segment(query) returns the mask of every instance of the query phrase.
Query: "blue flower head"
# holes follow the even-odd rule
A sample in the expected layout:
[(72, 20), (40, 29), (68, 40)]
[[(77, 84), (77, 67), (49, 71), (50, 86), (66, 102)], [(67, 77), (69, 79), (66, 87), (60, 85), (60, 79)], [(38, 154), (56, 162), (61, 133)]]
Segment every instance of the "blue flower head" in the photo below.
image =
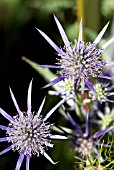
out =
[(101, 55), (105, 48), (111, 44), (114, 40), (114, 37), (112, 38), (107, 42), (100, 48), (97, 47), (97, 45), (101, 39), (105, 32), (109, 24), (108, 22), (101, 31), (93, 42), (86, 43), (82, 38), (82, 20), (81, 20), (79, 28), (79, 35), (78, 39), (74, 44), (70, 43), (66, 35), (62, 26), (56, 17), (54, 15), (54, 18), (60, 33), (65, 46), (64, 47), (63, 49), (59, 48), (45, 33), (38, 29), (37, 29), (39, 32), (48, 42), (56, 51), (59, 57), (57, 59), (58, 62), (57, 65), (41, 65), (39, 66), (53, 68), (57, 68), (59, 69), (57, 73), (60, 75), (54, 80), (45, 86), (43, 87), (45, 88), (53, 85), (65, 79), (71, 77), (69, 78), (73, 79), (75, 93), (78, 87), (79, 89), (81, 85), (85, 84), (97, 95), (96, 91), (91, 82), (90, 83), (90, 78), (93, 77), (99, 77), (109, 79), (113, 79), (113, 78), (106, 76), (102, 74), (102, 68), (113, 63), (109, 63), (102, 60)]

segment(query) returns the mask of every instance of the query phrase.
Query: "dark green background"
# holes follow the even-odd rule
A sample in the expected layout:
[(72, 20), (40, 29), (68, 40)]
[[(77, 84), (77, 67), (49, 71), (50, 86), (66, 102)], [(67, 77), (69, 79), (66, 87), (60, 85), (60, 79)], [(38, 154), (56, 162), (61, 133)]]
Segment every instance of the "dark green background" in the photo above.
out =
[[(22, 60), (21, 57), (25, 56), (31, 60), (41, 64), (53, 64), (56, 60), (56, 56), (55, 52), (45, 40), (41, 36), (35, 28), (36, 27), (42, 30), (58, 44), (62, 46), (63, 44), (58, 30), (54, 21), (53, 14), (55, 14), (62, 24), (65, 29), (70, 40), (72, 41), (77, 38), (78, 32), (78, 22), (77, 24), (78, 14), (77, 10), (79, 7), (76, 0), (0, 0), (0, 106), (12, 116), (16, 114), (16, 111), (10, 96), (9, 90), (9, 86), (11, 87), (14, 93), (21, 110), (26, 112), (26, 102), (28, 85), (32, 78), (34, 78), (33, 82), (32, 101), (32, 109), (37, 111), (44, 97), (47, 93), (47, 89), (41, 91), (41, 87), (45, 85), (46, 83), (40, 75)], [(112, 7), (111, 1), (105, 0), (95, 0), (97, 1), (89, 0), (85, 0), (84, 11), (84, 27), (88, 27), (92, 32), (86, 35), (86, 31), (85, 30), (86, 39), (93, 39), (94, 35), (110, 20), (112, 22), (114, 11), (114, 2)], [(59, 161), (58, 165), (53, 165), (49, 162), (42, 156), (38, 158), (35, 156), (33, 156), (30, 162), (30, 170), (71, 170), (76, 169), (75, 163), (69, 142), (59, 141), (55, 141), (54, 149), (49, 149), (47, 152), (54, 161)], [(13, 153), (13, 151), (11, 151), (1, 156), (0, 157), (0, 170), (14, 170), (19, 155), (18, 152)], [(52, 116), (51, 120), (49, 121), (59, 123), (62, 125), (66, 124), (65, 119), (56, 112), (56, 116)], [(55, 97), (55, 102), (49, 98), (50, 106), (48, 103), (48, 99), (47, 99), (43, 115), (46, 114), (46, 111), (51, 109), (57, 102)], [(7, 125), (8, 121), (0, 115), (0, 124)], [(0, 151), (1, 151), (10, 145), (4, 142), (5, 143), (0, 143)], [(0, 137), (4, 137), (5, 133), (0, 130)], [(21, 169), (25, 169), (25, 159), (21, 168)], [(109, 27), (108, 34), (110, 30), (110, 25)]]

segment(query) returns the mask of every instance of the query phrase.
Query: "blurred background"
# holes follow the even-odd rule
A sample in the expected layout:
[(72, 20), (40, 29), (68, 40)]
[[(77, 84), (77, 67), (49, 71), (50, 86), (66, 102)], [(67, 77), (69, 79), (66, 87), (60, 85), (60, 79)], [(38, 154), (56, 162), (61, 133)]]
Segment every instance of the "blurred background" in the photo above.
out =
[[(78, 26), (81, 18), (83, 19), (84, 35), (84, 40), (88, 41), (93, 41), (97, 34), (106, 23), (110, 20), (110, 24), (105, 34), (101, 43), (110, 38), (114, 33), (113, 19), (114, 13), (114, 0), (47, 0), (0, 0), (0, 106), (11, 115), (14, 116), (16, 111), (10, 96), (9, 90), (9, 86), (11, 87), (14, 93), (18, 103), (22, 111), (26, 111), (26, 102), (28, 85), (32, 78), (34, 78), (33, 82), (32, 101), (32, 109), (37, 111), (44, 97), (47, 93), (47, 89), (40, 90), (46, 83), (40, 75), (34, 70), (24, 61), (22, 59), (22, 55), (37, 63), (44, 64), (53, 64), (56, 60), (56, 56), (55, 52), (52, 48), (44, 39), (35, 28), (36, 27), (40, 29), (46, 33), (55, 43), (59, 44), (59, 46), (64, 46), (62, 41), (54, 19), (53, 14), (57, 15), (56, 16), (62, 24), (68, 37), (70, 41), (74, 42), (74, 41), (78, 36)], [(69, 145), (67, 142), (55, 141), (54, 149), (48, 151), (48, 153), (53, 160), (56, 161), (60, 160), (58, 164), (54, 166), (49, 162), (42, 156), (39, 158), (33, 156), (30, 162), (30, 170), (71, 170), (76, 169), (75, 165), (75, 161), (72, 154), (68, 150)], [(0, 156), (0, 170), (14, 170), (18, 157), (18, 152), (13, 153), (11, 150), (10, 152), (4, 155)], [(50, 101), (50, 105), (48, 105), (44, 112), (45, 115), (47, 110), (49, 110), (57, 103), (55, 98), (55, 103)], [(0, 124), (7, 125), (8, 121), (0, 115)], [(109, 49), (110, 54), (107, 59), (111, 60), (114, 56), (113, 55), (113, 46)], [(56, 119), (55, 121), (53, 115), (51, 121), (64, 122), (63, 118), (58, 118), (58, 115), (56, 115)], [(0, 143), (0, 151), (4, 149), (10, 145), (4, 143)], [(4, 137), (4, 133), (0, 130), (0, 137)], [(21, 169), (25, 169), (25, 159), (21, 168)]]

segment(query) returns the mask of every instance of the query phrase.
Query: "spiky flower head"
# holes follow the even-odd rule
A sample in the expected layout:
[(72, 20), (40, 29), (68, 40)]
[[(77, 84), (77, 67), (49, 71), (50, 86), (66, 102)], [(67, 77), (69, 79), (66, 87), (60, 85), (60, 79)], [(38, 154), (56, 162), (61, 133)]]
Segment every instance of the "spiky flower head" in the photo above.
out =
[(54, 68), (58, 68), (61, 70), (58, 70), (59, 77), (54, 80), (50, 83), (43, 87), (48, 87), (59, 82), (60, 81), (64, 80), (66, 78), (70, 77), (73, 79), (74, 85), (74, 89), (76, 93), (76, 90), (80, 85), (84, 83), (96, 94), (96, 92), (92, 84), (89, 80), (92, 77), (100, 77), (110, 79), (112, 78), (107, 76), (102, 75), (102, 68), (107, 65), (110, 64), (102, 60), (101, 55), (104, 49), (114, 41), (114, 37), (111, 39), (105, 44), (100, 48), (97, 48), (97, 45), (105, 32), (107, 28), (109, 23), (107, 23), (98, 35), (96, 39), (91, 43), (92, 42), (86, 43), (86, 42), (82, 40), (82, 21), (81, 19), (80, 26), (78, 41), (75, 41), (74, 44), (70, 43), (66, 35), (62, 26), (56, 17), (54, 16), (55, 21), (60, 32), (62, 38), (65, 45), (63, 49), (63, 50), (56, 45), (45, 33), (38, 29), (37, 29), (40, 33), (57, 52), (59, 57), (57, 60), (57, 65), (41, 65), (39, 66), (46, 67)]
[(42, 117), (41, 112), (45, 101), (45, 97), (37, 113), (31, 111), (31, 96), (32, 84), (32, 80), (29, 85), (28, 91), (27, 104), (27, 112), (21, 112), (13, 93), (11, 89), (10, 90), (11, 96), (17, 111), (18, 112), (16, 116), (12, 117), (2, 109), (0, 107), (0, 112), (4, 117), (10, 121), (10, 122), (7, 127), (2, 125), (0, 125), (1, 129), (6, 131), (6, 137), (2, 138), (0, 138), (0, 142), (8, 141), (8, 142), (12, 144), (7, 148), (4, 150), (0, 152), (0, 156), (1, 155), (11, 150), (18, 151), (20, 155), (18, 160), (17, 163), (15, 170), (19, 170), (21, 166), (21, 165), (25, 155), (26, 157), (26, 170), (29, 170), (29, 167), (30, 157), (35, 154), (38, 156), (41, 154), (47, 158), (52, 164), (55, 164), (45, 151), (48, 147), (53, 147), (53, 144), (51, 144), (51, 139), (66, 139), (66, 137), (65, 136), (57, 135), (52, 135), (50, 129), (52, 124), (46, 122), (47, 120), (51, 115), (64, 101), (65, 100), (60, 101), (55, 107), (50, 110), (44, 118)]
[[(92, 135), (88, 134), (90, 133), (88, 120), (88, 116), (89, 116), (87, 112), (86, 116), (85, 127), (85, 131), (83, 132), (81, 128), (75, 121), (68, 112), (66, 115), (62, 109), (62, 113), (65, 118), (73, 125), (74, 129), (70, 129), (63, 127), (59, 127), (62, 132), (63, 129), (63, 132), (68, 133), (69, 136), (72, 136), (73, 148), (76, 153), (78, 153), (79, 156), (87, 158), (87, 156), (89, 156), (93, 159), (94, 156), (95, 158), (95, 155), (100, 156), (96, 146), (97, 144), (98, 146), (102, 143), (97, 142), (96, 139), (107, 133), (114, 128), (113, 126), (110, 127), (106, 129), (102, 130), (99, 131)], [(102, 159), (102, 158), (103, 157), (99, 158)]]

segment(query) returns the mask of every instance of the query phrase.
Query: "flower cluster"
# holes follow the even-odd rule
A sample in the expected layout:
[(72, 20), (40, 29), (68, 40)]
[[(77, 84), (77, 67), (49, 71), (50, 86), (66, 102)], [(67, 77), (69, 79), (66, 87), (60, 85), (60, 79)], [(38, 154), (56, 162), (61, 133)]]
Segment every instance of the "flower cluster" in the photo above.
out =
[[(114, 62), (108, 62), (103, 60), (102, 56), (102, 52), (114, 41), (114, 37), (107, 42), (100, 48), (97, 47), (97, 45), (101, 39), (105, 32), (107, 28), (109, 23), (107, 23), (101, 31), (93, 42), (85, 42), (82, 38), (82, 19), (79, 27), (79, 36), (77, 42), (75, 39), (74, 44), (69, 41), (65, 33), (63, 28), (58, 19), (54, 15), (54, 18), (62, 38), (64, 45), (63, 49), (59, 48), (45, 33), (38, 29), (39, 32), (48, 42), (56, 51), (58, 55), (57, 62), (55, 65), (37, 65), (38, 71), (49, 83), (42, 88), (46, 88), (52, 86), (53, 90), (48, 90), (48, 95), (51, 95), (51, 99), (53, 100), (53, 95), (59, 96), (61, 100), (44, 116), (41, 113), (45, 102), (45, 98), (44, 98), (38, 111), (39, 112), (33, 112), (31, 108), (31, 101), (32, 81), (30, 82), (28, 90), (27, 101), (27, 112), (22, 112), (19, 107), (13, 93), (10, 87), (10, 91), (11, 97), (16, 108), (17, 112), (16, 116), (11, 116), (0, 107), (0, 112), (10, 123), (6, 126), (0, 124), (0, 129), (6, 131), (6, 137), (0, 138), (0, 142), (6, 141), (11, 144), (9, 147), (0, 152), (0, 156), (1, 155), (11, 150), (19, 152), (19, 157), (16, 166), (15, 170), (20, 170), (24, 157), (26, 155), (26, 170), (29, 170), (30, 159), (32, 155), (36, 155), (39, 157), (40, 154), (49, 160), (52, 164), (56, 164), (47, 153), (47, 148), (52, 148), (53, 144), (51, 143), (53, 139), (66, 140), (69, 142), (74, 154), (76, 159), (85, 160), (82, 164), (85, 170), (88, 167), (95, 166), (90, 162), (94, 162), (99, 159), (99, 163), (96, 165), (97, 169), (102, 169), (103, 166), (108, 167), (114, 161), (110, 160), (109, 165), (106, 165), (104, 155), (101, 155), (101, 150), (99, 150), (99, 146), (100, 147), (105, 149), (110, 148), (110, 144), (113, 140), (112, 136), (114, 127), (114, 121), (112, 120), (114, 115), (113, 110), (114, 110), (113, 103), (114, 103), (113, 99), (114, 91), (113, 93), (114, 86), (112, 81), (110, 84), (105, 84), (98, 81), (99, 77), (107, 79), (112, 80), (114, 79), (113, 77), (106, 76), (103, 72), (103, 67), (114, 64)], [(56, 111), (57, 108), (60, 113), (61, 114), (57, 116), (63, 115), (64, 120), (70, 122), (70, 126), (69, 124), (68, 127), (51, 123), (47, 122), (48, 118)], [(36, 62), (35, 64), (24, 57), (22, 58), (33, 66), (32, 67), (36, 69)], [(54, 75), (48, 68), (57, 68), (57, 75)], [(111, 142), (106, 140), (105, 135), (109, 135)], [(109, 107), (108, 102), (112, 103), (111, 104), (111, 110)], [(54, 133), (58, 132), (59, 134), (52, 134), (52, 129)], [(70, 106), (70, 110), (66, 105), (66, 104)], [(47, 77), (49, 72), (49, 78)], [(105, 108), (101, 107), (105, 105)], [(113, 97), (110, 99), (111, 95)]]

